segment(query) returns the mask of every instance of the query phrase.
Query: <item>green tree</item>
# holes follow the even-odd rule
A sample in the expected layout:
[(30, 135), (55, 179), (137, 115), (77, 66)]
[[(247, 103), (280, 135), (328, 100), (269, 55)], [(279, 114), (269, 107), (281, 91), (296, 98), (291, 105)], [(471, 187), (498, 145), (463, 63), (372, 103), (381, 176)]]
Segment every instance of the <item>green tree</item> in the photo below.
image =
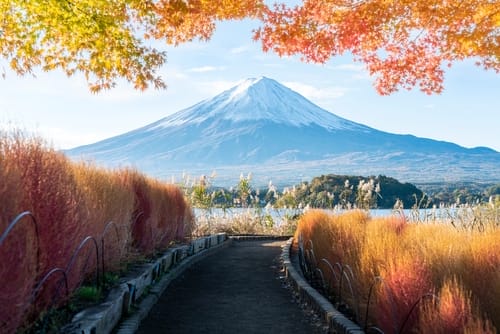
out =
[(236, 0), (232, 1), (220, 0), (90, 0), (0, 0), (0, 57), (6, 59), (11, 69), (19, 75), (31, 73), (40, 68), (44, 71), (60, 69), (70, 76), (78, 72), (83, 73), (89, 84), (90, 90), (94, 92), (115, 87), (117, 78), (123, 78), (133, 84), (135, 88), (143, 90), (151, 86), (158, 88), (166, 87), (165, 83), (158, 73), (158, 69), (166, 62), (166, 53), (147, 45), (146, 41), (150, 39), (162, 40), (169, 44), (175, 45), (195, 39), (208, 40), (215, 29), (215, 22), (219, 20), (240, 19), (258, 16), (263, 8), (262, 0)]
[(213, 197), (211, 193), (209, 193), (208, 189), (209, 185), (207, 177), (203, 174), (200, 178), (199, 182), (192, 187), (191, 198), (191, 202), (193, 206), (204, 210), (210, 210), (213, 206)]
[(250, 172), (246, 178), (241, 173), (239, 182), (237, 186), (237, 191), (241, 205), (241, 206), (245, 208), (248, 207), (250, 196), (252, 191), (251, 182), (251, 174)]

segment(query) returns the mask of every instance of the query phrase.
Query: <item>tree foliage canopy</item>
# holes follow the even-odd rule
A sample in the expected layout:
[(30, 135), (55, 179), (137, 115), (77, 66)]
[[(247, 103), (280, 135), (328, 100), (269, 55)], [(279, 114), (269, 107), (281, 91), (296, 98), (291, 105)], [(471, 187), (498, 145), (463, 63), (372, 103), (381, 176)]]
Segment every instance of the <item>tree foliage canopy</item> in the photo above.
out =
[(165, 88), (165, 83), (156, 72), (166, 62), (166, 53), (146, 45), (147, 39), (163, 39), (166, 43), (175, 45), (198, 38), (207, 41), (215, 29), (215, 21), (251, 17), (255, 17), (262, 7), (260, 0), (188, 0), (0, 0), (0, 55), (9, 62), (9, 66), (20, 75), (31, 73), (37, 68), (47, 71), (60, 68), (69, 76), (81, 71), (89, 83), (91, 91), (95, 92), (114, 87), (118, 78), (123, 78), (132, 83), (136, 89), (144, 90), (150, 86), (157, 88)]
[(408, 89), (418, 86), (426, 93), (440, 93), (443, 89), (443, 65), (451, 66), (453, 62), (471, 58), (475, 59), (480, 66), (500, 73), (500, 0), (440, 0), (304, 0), (302, 5), (291, 8), (279, 4), (264, 12), (264, 26), (257, 31), (256, 38), (262, 40), (264, 50), (272, 50), (281, 55), (301, 54), (305, 61), (324, 63), (333, 56), (349, 53), (358, 61), (365, 63), (370, 74), (376, 76), (375, 87), (380, 94), (391, 94), (401, 87)]
[(209, 40), (218, 21), (248, 18), (262, 19), (262, 27), (255, 32), (255, 39), (262, 41), (264, 51), (273, 51), (282, 56), (300, 54), (305, 61), (324, 63), (334, 56), (349, 53), (355, 60), (365, 63), (370, 74), (375, 76), (375, 86), (380, 94), (389, 94), (401, 88), (410, 89), (418, 85), (426, 93), (440, 93), (443, 89), (443, 66), (468, 58), (474, 59), (486, 69), (500, 72), (500, 0), (431, 1), (427, 0), (305, 0), (298, 6), (291, 8), (279, 3), (269, 8), (260, 0), (0, 0), (0, 54), (17, 74), (32, 73), (37, 68), (47, 71), (60, 68), (69, 76), (77, 72), (83, 72), (93, 92), (114, 87), (118, 78), (124, 78), (140, 90), (150, 87), (163, 88), (165, 83), (156, 72), (166, 62), (166, 53), (148, 45), (148, 39), (161, 40), (174, 46), (194, 39)]

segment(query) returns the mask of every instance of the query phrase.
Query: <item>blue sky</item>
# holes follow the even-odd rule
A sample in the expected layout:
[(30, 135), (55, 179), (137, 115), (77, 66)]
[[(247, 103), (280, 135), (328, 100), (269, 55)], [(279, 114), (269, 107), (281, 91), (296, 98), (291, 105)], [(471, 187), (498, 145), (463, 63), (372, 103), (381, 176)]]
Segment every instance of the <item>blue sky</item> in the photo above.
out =
[(69, 78), (58, 72), (45, 73), (37, 71), (35, 77), (18, 77), (6, 67), (5, 62), (0, 62), (0, 69), (5, 70), (6, 78), (0, 80), (0, 123), (8, 127), (18, 127), (36, 132), (57, 148), (68, 148), (91, 143), (140, 127), (213, 96), (247, 78), (265, 76), (276, 80), (298, 92), (318, 105), (339, 116), (385, 131), (454, 142), (466, 147), (487, 146), (500, 151), (500, 75), (478, 68), (471, 62), (456, 63), (446, 74), (445, 91), (440, 95), (429, 96), (417, 90), (399, 92), (390, 96), (378, 96), (372, 85), (374, 79), (369, 77), (361, 63), (355, 63), (347, 56), (335, 58), (324, 65), (302, 63), (298, 57), (280, 58), (270, 53), (266, 54), (261, 51), (260, 44), (252, 41), (252, 30), (257, 25), (251, 21), (233, 21), (220, 24), (210, 42), (193, 42), (175, 48), (160, 45), (167, 53), (167, 63), (161, 68), (161, 74), (168, 86), (167, 90), (135, 91), (127, 82), (120, 82), (115, 89), (95, 95), (91, 94), (81, 76)]

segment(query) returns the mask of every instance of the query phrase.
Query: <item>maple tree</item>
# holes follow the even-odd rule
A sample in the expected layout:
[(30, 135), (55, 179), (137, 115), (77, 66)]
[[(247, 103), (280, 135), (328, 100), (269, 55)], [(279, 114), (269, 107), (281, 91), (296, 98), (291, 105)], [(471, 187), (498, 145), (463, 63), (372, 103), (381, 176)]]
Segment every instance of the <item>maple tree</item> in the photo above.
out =
[(93, 92), (114, 87), (118, 78), (124, 78), (139, 89), (166, 87), (157, 71), (166, 62), (166, 53), (150, 46), (147, 40), (162, 40), (171, 45), (175, 45), (196, 39), (207, 40), (213, 35), (217, 21), (236, 19), (255, 18), (262, 20), (262, 27), (256, 31), (254, 38), (262, 41), (263, 51), (273, 51), (282, 56), (300, 54), (305, 61), (323, 63), (337, 55), (350, 53), (356, 61), (365, 63), (370, 74), (375, 76), (375, 86), (380, 94), (390, 94), (401, 87), (410, 89), (416, 86), (428, 93), (440, 93), (443, 89), (444, 66), (470, 57), (485, 68), (500, 72), (500, 0), (397, 0), (304, 0), (300, 6), (290, 7), (280, 3), (268, 8), (262, 0), (0, 0), (0, 55), (16, 73), (23, 75), (39, 68), (45, 71), (61, 69), (69, 76), (82, 71)]
[(264, 51), (272, 50), (282, 56), (300, 54), (305, 61), (324, 63), (333, 56), (348, 53), (352, 54), (354, 60), (364, 62), (370, 74), (376, 76), (375, 85), (378, 92), (383, 95), (395, 92), (399, 87), (410, 89), (418, 85), (426, 93), (440, 93), (443, 89), (443, 66), (451, 66), (453, 62), (471, 58), (484, 68), (500, 72), (500, 0), (494, 0), (346, 0), (304, 0), (301, 5), (291, 8), (281, 4), (265, 11), (263, 20), (265, 25), (256, 32), (255, 39), (262, 39)]
[(89, 83), (90, 90), (95, 92), (115, 86), (117, 78), (123, 78), (132, 83), (136, 89), (144, 90), (152, 85), (156, 88), (165, 88), (165, 81), (156, 73), (166, 60), (166, 52), (158, 50), (146, 44), (148, 39), (163, 39), (169, 44), (176, 44), (196, 39), (207, 40), (213, 34), (216, 20), (239, 19), (246, 17), (254, 17), (262, 10), (262, 0), (191, 0), (187, 1), (179, 0), (0, 0), (0, 56), (8, 61), (9, 67), (21, 75), (34, 72), (37, 67), (45, 71), (61, 69), (69, 76), (81, 71)]

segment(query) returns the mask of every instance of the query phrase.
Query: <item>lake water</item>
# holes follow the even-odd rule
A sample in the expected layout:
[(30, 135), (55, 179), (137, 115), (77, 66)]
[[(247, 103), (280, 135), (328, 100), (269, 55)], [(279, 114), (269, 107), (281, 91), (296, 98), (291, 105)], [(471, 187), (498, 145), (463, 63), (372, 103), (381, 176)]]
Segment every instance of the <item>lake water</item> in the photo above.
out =
[[(264, 217), (269, 215), (272, 218), (276, 225), (280, 225), (284, 220), (294, 218), (308, 210), (306, 209), (286, 209), (264, 208), (232, 208), (224, 210), (219, 208), (214, 208), (209, 210), (193, 209), (198, 222), (207, 220), (218, 221), (231, 221), (232, 219), (244, 217), (253, 218)], [(369, 210), (369, 214), (373, 217), (380, 217), (395, 216), (400, 217), (403, 213), (408, 221), (421, 222), (436, 221), (448, 221), (452, 219), (464, 219), (473, 214), (472, 208), (467, 207), (462, 208), (435, 208), (414, 210), (408, 209), (401, 210), (383, 209), (375, 209)], [(338, 209), (324, 209), (325, 213), (338, 214), (347, 211)]]

